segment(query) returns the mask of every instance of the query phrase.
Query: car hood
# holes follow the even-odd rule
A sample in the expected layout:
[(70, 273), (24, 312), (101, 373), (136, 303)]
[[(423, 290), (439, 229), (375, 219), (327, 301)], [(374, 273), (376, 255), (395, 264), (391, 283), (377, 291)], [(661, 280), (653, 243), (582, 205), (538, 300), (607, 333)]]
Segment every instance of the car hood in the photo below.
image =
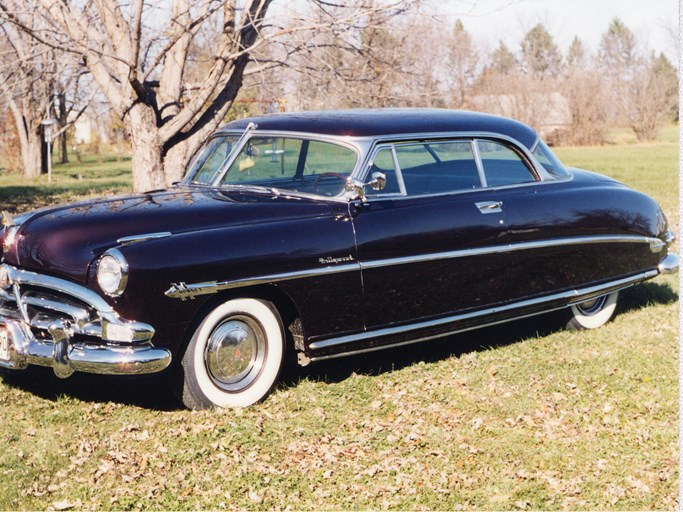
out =
[(303, 216), (314, 216), (329, 210), (329, 203), (307, 198), (248, 191), (239, 192), (197, 187), (178, 187), (172, 189), (136, 195), (114, 197), (87, 201), (37, 210), (17, 218), (19, 226), (12, 245), (8, 246), (3, 256), (5, 261), (23, 268), (60, 276), (86, 283), (90, 264), (106, 250), (121, 244), (119, 239), (158, 233), (176, 234), (214, 228), (270, 221), (282, 221)]

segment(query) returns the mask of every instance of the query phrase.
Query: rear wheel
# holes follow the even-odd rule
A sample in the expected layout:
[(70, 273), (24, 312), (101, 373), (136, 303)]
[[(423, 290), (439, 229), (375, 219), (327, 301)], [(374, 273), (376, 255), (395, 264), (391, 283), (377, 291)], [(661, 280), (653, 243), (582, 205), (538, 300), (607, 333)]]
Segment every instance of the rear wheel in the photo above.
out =
[(197, 409), (212, 407), (244, 407), (254, 404), (267, 396), (276, 381), (282, 366), (284, 351), (284, 337), (282, 323), (278, 312), (271, 303), (255, 299), (233, 299), (222, 304), (211, 311), (204, 319), (194, 333), (182, 359), (183, 375), (182, 401), (188, 408)]
[(571, 330), (594, 329), (600, 327), (608, 322), (613, 316), (617, 306), (618, 292), (614, 292), (571, 306), (570, 317), (566, 327)]

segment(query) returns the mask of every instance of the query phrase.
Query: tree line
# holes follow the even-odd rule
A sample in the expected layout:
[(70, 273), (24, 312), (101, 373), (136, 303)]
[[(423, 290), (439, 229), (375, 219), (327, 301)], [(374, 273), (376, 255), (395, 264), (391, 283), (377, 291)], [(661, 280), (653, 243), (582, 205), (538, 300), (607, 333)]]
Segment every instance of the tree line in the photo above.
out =
[(678, 75), (676, 69), (663, 53), (655, 54), (618, 18), (613, 19), (602, 36), (597, 51), (592, 54), (577, 35), (564, 55), (543, 24), (538, 23), (525, 34), (516, 47), (509, 47), (501, 41), (490, 52), (482, 49), (459, 19), (446, 32), (429, 17), (414, 16), (392, 19), (388, 26), (373, 27), (361, 33), (355, 49), (332, 44), (324, 46), (325, 58), (318, 58), (324, 65), (312, 66), (303, 74), (296, 68), (286, 70), (246, 89), (255, 92), (265, 90), (271, 95), (284, 94), (293, 89), (294, 108), (422, 106), (479, 110), (510, 116), (533, 126), (545, 134), (551, 143), (581, 145), (606, 143), (610, 126), (630, 127), (638, 141), (652, 140), (664, 123), (676, 120), (678, 111)]
[(131, 146), (135, 190), (163, 187), (180, 178), (187, 162), (210, 133), (228, 118), (269, 109), (295, 110), (329, 108), (425, 106), (482, 110), (514, 117), (544, 131), (553, 143), (582, 144), (604, 143), (610, 125), (628, 125), (639, 140), (650, 140), (663, 123), (675, 117), (677, 109), (677, 72), (665, 56), (652, 54), (617, 17), (604, 32), (598, 51), (592, 55), (577, 36), (564, 55), (542, 23), (528, 31), (515, 49), (501, 43), (491, 51), (482, 50), (460, 20), (451, 26), (437, 21), (425, 0), (308, 0), (296, 3), (273, 0), (95, 0), (91, 2), (40, 0), (0, 0), (0, 160), (7, 162), (7, 153), (20, 147), (20, 166), (26, 176), (37, 176), (47, 156), (41, 141), (41, 120), (57, 118), (60, 158), (67, 159), (66, 137), (69, 126), (88, 109), (109, 112), (112, 123), (128, 135)]

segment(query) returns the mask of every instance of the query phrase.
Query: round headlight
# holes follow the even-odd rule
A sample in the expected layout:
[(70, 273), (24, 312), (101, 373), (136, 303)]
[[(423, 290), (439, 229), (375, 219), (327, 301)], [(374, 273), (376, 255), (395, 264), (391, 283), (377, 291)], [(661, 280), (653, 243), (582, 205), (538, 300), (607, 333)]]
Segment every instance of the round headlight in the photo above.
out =
[(120, 296), (123, 292), (126, 286), (128, 277), (128, 265), (123, 255), (117, 249), (110, 249), (99, 259), (97, 270), (97, 280), (100, 287), (107, 295), (114, 297)]

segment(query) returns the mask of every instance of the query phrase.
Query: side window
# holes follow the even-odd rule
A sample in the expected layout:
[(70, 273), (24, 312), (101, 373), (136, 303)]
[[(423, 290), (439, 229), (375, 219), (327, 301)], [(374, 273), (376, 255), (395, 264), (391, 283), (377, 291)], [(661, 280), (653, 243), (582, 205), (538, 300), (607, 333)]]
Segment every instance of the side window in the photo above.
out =
[(521, 183), (532, 182), (536, 181), (533, 174), (527, 165), (518, 153), (506, 146), (497, 142), (478, 140), (477, 142), (484, 172), (488, 186), (493, 187)]
[(539, 141), (532, 153), (551, 176), (555, 178), (566, 178), (570, 176), (570, 174), (559, 159), (554, 154), (543, 141)]
[(476, 189), (482, 187), (470, 141), (436, 141), (438, 142), (412, 143), (399, 145), (395, 148), (400, 169), (408, 196), (444, 193)]

